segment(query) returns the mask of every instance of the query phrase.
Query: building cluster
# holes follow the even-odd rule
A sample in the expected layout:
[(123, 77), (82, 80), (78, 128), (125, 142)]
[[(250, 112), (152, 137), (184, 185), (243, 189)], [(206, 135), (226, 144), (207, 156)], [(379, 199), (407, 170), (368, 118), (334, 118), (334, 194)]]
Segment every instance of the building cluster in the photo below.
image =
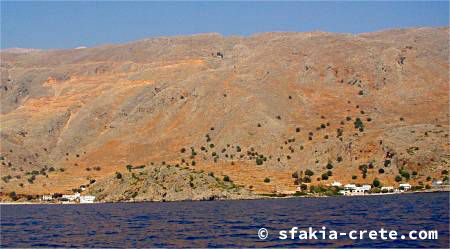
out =
[(43, 195), (42, 197), (42, 201), (51, 202), (60, 202), (64, 204), (79, 203), (94, 203), (95, 199), (95, 196), (89, 195), (81, 195), (80, 193), (76, 193), (74, 194), (54, 195)]
[[(368, 184), (363, 184), (365, 185), (358, 186), (354, 184), (347, 184), (343, 186), (343, 187), (344, 188), (339, 191), (340, 194), (345, 195), (362, 195), (369, 194), (372, 188), (372, 186)], [(407, 183), (403, 183), (399, 185), (399, 188), (394, 188), (393, 186), (389, 186), (381, 187), (381, 189), (380, 189), (382, 193), (400, 193), (402, 192), (411, 190), (411, 185)], [(331, 184), (331, 186), (335, 187), (342, 188), (342, 183), (336, 181)]]

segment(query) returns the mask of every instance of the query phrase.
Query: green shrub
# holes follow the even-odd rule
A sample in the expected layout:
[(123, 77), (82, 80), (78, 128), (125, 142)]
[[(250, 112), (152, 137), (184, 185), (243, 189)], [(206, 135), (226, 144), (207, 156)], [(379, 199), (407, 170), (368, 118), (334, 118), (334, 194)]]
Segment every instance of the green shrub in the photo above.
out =
[(117, 179), (122, 179), (122, 174), (119, 172), (115, 172), (115, 175)]
[(298, 178), (299, 176), (298, 177), (298, 173), (296, 170), (293, 174), (292, 172), (292, 178)]
[(306, 191), (308, 186), (305, 184), (301, 184), (300, 187), (302, 191)]
[(314, 172), (312, 170), (308, 169), (306, 170), (305, 171), (305, 175), (308, 176), (313, 176), (314, 174)]
[(127, 166), (126, 164), (126, 168), (130, 173), (133, 168), (133, 166), (129, 164)]
[(401, 176), (408, 180), (409, 178), (410, 180), (410, 176), (409, 172), (408, 172), (405, 170), (401, 169), (399, 172)]
[(15, 192), (13, 191), (9, 193), (8, 196), (14, 201), (18, 200), (18, 198)]
[(333, 169), (333, 166), (331, 162), (329, 161), (326, 166), (326, 168), (330, 170)]
[(264, 180), (265, 183), (269, 183), (270, 182), (270, 178), (266, 177)]
[(360, 130), (360, 131), (364, 129), (364, 125), (360, 118), (358, 116), (354, 122), (354, 126), (355, 128)]
[(397, 175), (395, 178), (396, 183), (397, 182), (401, 182), (402, 178), (400, 175)]
[(385, 172), (383, 168), (380, 168), (378, 171), (379, 174), (383, 174)]
[(372, 185), (373, 183), (373, 186), (378, 188), (379, 187), (381, 186), (381, 182), (377, 179), (374, 179)]
[(363, 164), (359, 166), (359, 169), (362, 171), (360, 172), (367, 173), (368, 166), (365, 164)]
[(352, 175), (352, 179), (354, 180), (358, 178), (357, 177), (356, 175)]
[(321, 179), (324, 180), (328, 180), (328, 176), (329, 177), (327, 173), (323, 173), (321, 176)]
[(229, 176), (225, 175), (223, 178), (223, 181), (227, 182), (231, 182), (231, 180)]

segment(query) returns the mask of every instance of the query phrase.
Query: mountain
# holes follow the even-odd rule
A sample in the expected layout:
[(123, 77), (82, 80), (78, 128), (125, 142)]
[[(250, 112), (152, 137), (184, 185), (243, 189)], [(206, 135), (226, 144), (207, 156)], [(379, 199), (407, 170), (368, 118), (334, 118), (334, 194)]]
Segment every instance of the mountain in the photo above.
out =
[(0, 116), (2, 191), (28, 194), (65, 193), (94, 181), (104, 184), (114, 178), (117, 173), (129, 174), (126, 165), (133, 167), (144, 165), (147, 171), (169, 165), (179, 168), (178, 174), (184, 174), (185, 167), (196, 172), (212, 173), (220, 180), (226, 175), (236, 184), (255, 193), (290, 192), (297, 188), (296, 176), (303, 178), (308, 168), (313, 174), (310, 185), (328, 184), (336, 180), (345, 183), (371, 183), (376, 177), (384, 185), (397, 185), (396, 176), (402, 175), (402, 182), (431, 184), (431, 179), (442, 179), (441, 171), (449, 168), (449, 28), (443, 27), (390, 30), (356, 35), (320, 32), (300, 33), (264, 33), (243, 37), (208, 34), (148, 39), (130, 43), (79, 49), (8, 51), (1, 51)]

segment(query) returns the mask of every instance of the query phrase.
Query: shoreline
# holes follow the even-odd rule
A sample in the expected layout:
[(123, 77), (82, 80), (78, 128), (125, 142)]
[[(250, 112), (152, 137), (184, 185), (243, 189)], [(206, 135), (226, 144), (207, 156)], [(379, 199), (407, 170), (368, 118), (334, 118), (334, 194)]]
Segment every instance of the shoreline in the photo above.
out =
[(291, 195), (283, 196), (272, 196), (256, 195), (256, 198), (229, 199), (203, 200), (186, 200), (164, 201), (132, 201), (110, 202), (105, 202), (83, 203), (65, 203), (43, 202), (42, 201), (36, 202), (29, 202), (31, 201), (23, 202), (0, 202), (0, 206), (3, 205), (87, 205), (94, 204), (117, 203), (147, 203), (180, 202), (199, 202), (222, 201), (235, 201), (254, 200), (277, 199), (285, 199), (308, 198), (316, 198), (345, 197), (367, 197), (374, 196), (393, 195), (412, 194), (429, 193), (450, 192), (450, 190), (427, 190), (425, 191), (417, 191), (390, 193), (378, 193), (358, 195), (337, 195), (325, 196), (327, 195), (319, 196), (308, 195), (300, 196)]

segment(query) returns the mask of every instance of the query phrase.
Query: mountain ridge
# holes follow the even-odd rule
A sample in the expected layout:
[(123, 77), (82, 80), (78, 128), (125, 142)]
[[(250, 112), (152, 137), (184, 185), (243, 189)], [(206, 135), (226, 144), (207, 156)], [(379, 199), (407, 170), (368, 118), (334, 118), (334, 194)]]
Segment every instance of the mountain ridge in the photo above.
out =
[[(66, 192), (93, 179), (101, 179), (126, 170), (124, 165), (159, 164), (163, 162), (212, 172), (216, 175), (228, 175), (238, 184), (262, 193), (294, 191), (297, 186), (292, 174), (310, 169), (315, 172), (311, 184), (328, 184), (333, 181), (370, 183), (376, 177), (386, 184), (396, 184), (394, 179), (401, 167), (417, 177), (408, 181), (426, 183), (426, 177), (439, 178), (441, 170), (448, 166), (448, 27), (393, 30), (355, 35), (328, 33), (322, 34), (297, 33), (285, 35), (273, 33), (245, 37), (211, 36), (192, 36), (147, 39), (129, 43), (81, 49), (69, 49), (23, 54), (1, 52), (1, 138), (2, 174), (12, 178), (1, 182), (2, 191), (39, 193)], [(327, 181), (315, 179), (328, 171), (329, 161), (332, 165), (332, 174)], [(372, 164), (364, 179), (359, 166)], [(396, 165), (384, 166), (387, 160)], [(386, 173), (378, 173), (382, 168)]]

